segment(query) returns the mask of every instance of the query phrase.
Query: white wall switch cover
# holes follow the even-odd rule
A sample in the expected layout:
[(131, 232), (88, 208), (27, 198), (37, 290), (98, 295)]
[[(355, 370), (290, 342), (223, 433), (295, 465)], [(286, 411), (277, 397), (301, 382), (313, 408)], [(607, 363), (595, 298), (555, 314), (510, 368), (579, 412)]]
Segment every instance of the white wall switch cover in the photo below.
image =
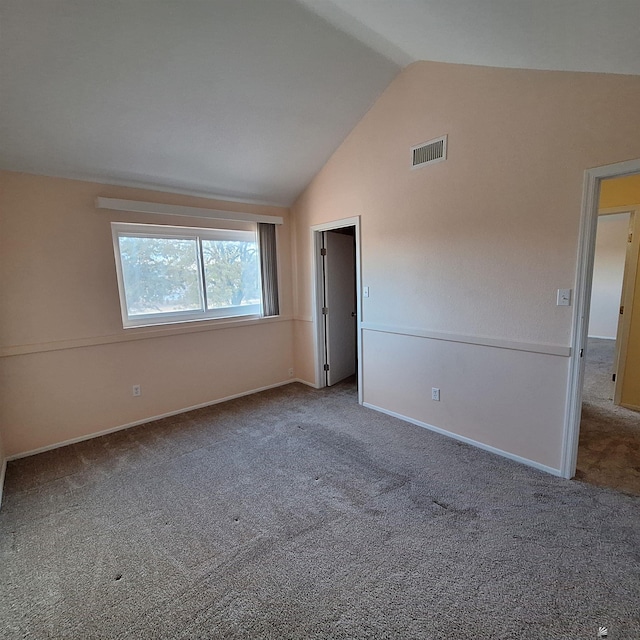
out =
[(364, 287), (363, 288), (363, 297), (368, 298), (369, 296), (369, 288), (370, 287), (366, 286)]
[(557, 306), (569, 306), (571, 301), (571, 289), (557, 289)]

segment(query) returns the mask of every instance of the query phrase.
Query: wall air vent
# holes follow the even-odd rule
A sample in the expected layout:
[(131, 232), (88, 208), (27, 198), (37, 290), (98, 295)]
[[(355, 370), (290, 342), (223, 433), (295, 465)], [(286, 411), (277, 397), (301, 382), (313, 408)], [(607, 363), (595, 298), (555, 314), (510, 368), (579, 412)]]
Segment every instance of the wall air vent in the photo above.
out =
[(447, 135), (434, 139), (411, 148), (412, 160), (411, 168), (413, 169), (436, 163), (446, 159), (447, 155)]

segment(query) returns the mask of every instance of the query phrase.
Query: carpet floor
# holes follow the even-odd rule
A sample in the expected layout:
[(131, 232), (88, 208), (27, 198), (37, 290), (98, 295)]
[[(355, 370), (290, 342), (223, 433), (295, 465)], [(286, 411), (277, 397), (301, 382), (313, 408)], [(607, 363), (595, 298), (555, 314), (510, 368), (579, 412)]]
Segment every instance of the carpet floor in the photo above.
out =
[(324, 639), (596, 639), (600, 625), (608, 627), (610, 640), (640, 638), (640, 497), (588, 484), (563, 480), (357, 405), (353, 382), (320, 391), (294, 384), (9, 463), (0, 526), (0, 634), (3, 639), (203, 639), (207, 638)]
[(614, 385), (612, 375), (615, 352), (615, 341), (602, 339), (589, 338), (586, 356), (582, 414), (581, 420), (576, 478), (596, 485), (605, 486), (640, 495), (640, 413), (613, 404)]

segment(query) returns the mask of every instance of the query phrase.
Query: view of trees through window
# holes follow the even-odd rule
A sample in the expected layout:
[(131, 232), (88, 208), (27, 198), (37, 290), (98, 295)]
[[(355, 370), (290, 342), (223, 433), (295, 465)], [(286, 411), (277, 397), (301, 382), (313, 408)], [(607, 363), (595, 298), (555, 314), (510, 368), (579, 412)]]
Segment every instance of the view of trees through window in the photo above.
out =
[(201, 309), (200, 282), (198, 267), (197, 244), (196, 239), (181, 239), (138, 237), (121, 237), (119, 239), (122, 268), (128, 314), (133, 315), (179, 311), (187, 311)]
[[(129, 317), (143, 315), (204, 310), (206, 292), (206, 310), (261, 304), (261, 296), (258, 247), (255, 241), (198, 238), (178, 238), (120, 234), (118, 240), (127, 310)], [(201, 286), (204, 274), (205, 287)]]
[(261, 295), (259, 271), (259, 260), (257, 242), (209, 240), (202, 239), (202, 250), (206, 288), (208, 309), (251, 304), (259, 304)]

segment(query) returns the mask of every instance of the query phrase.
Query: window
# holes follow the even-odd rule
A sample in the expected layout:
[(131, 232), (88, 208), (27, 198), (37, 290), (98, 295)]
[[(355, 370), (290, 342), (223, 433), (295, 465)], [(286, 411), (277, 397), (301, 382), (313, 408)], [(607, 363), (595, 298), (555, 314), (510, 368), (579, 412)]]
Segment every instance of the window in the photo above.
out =
[[(275, 227), (270, 224), (249, 225), (253, 230), (208, 229), (139, 224), (111, 223), (124, 328), (208, 319), (247, 316), (277, 315), (277, 276), (275, 270)], [(274, 244), (262, 240), (263, 236), (271, 238)], [(263, 294), (266, 289), (267, 301)]]

